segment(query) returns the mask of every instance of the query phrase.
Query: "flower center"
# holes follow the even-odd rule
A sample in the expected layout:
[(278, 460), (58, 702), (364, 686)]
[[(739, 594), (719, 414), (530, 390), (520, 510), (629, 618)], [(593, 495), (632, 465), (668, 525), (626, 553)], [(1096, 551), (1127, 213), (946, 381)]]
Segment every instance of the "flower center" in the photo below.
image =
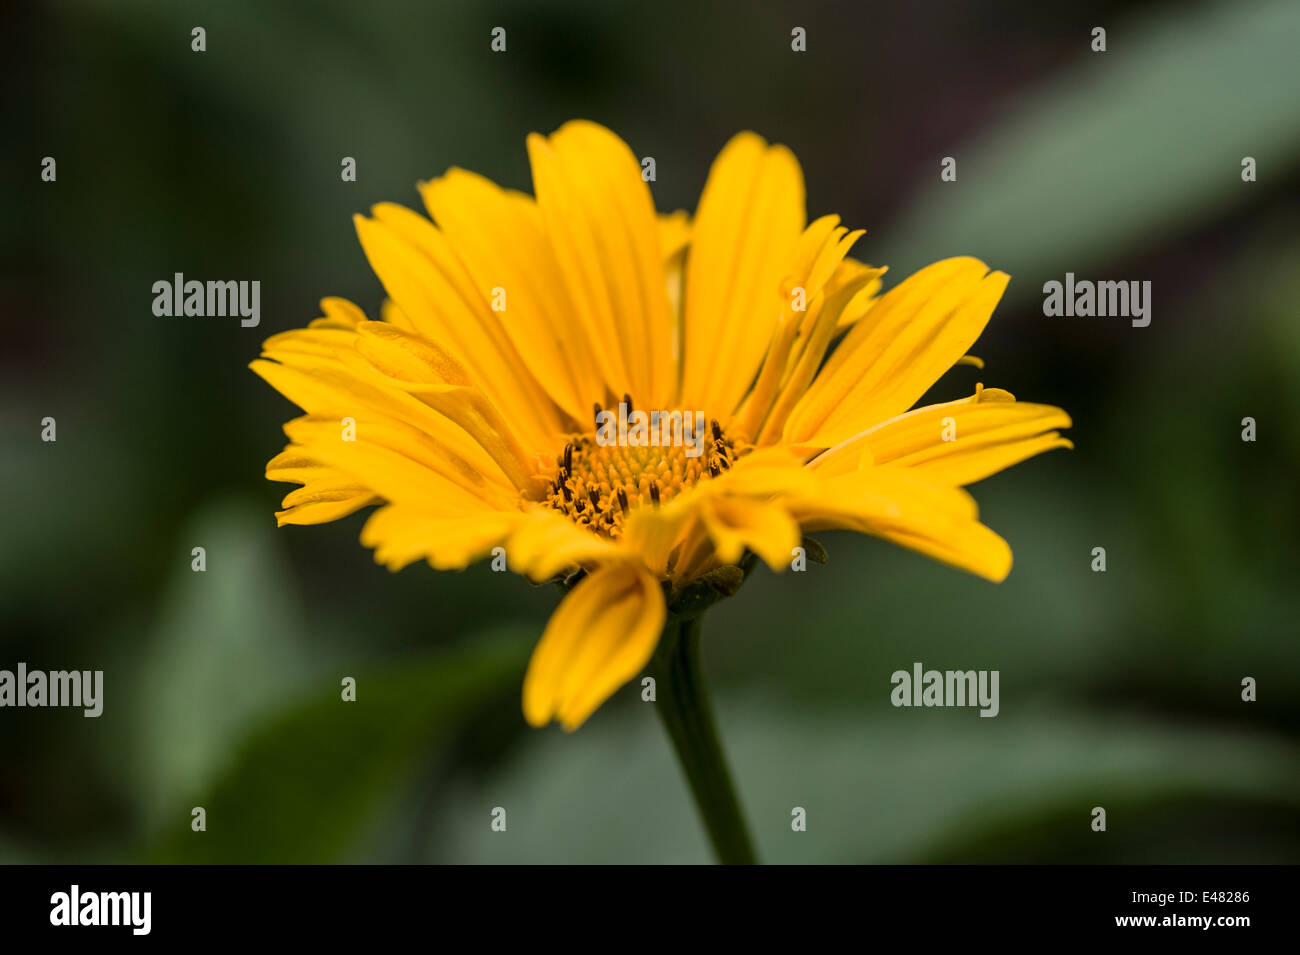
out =
[(596, 432), (578, 437), (565, 445), (546, 495), (546, 503), (578, 524), (610, 538), (621, 537), (626, 516), (637, 506), (658, 506), (702, 480), (711, 479), (732, 466), (737, 456), (733, 442), (716, 421), (688, 411), (658, 412), (633, 411), (631, 400), (626, 397), (615, 412), (596, 407)]

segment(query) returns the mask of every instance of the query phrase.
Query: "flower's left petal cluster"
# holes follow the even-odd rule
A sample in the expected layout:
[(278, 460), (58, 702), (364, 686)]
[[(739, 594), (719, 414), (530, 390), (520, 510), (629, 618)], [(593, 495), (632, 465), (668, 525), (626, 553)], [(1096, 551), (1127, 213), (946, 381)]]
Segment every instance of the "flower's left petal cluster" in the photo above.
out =
[(374, 271), (410, 327), (397, 329), (439, 351), (454, 365), (459, 384), (470, 386), (506, 420), (521, 442), (534, 447), (546, 447), (563, 428), (561, 416), (533, 375), (508, 332), (501, 313), (492, 310), (491, 290), (478, 287), (447, 237), (426, 218), (390, 202), (373, 207), (373, 218), (354, 217), (358, 236)]

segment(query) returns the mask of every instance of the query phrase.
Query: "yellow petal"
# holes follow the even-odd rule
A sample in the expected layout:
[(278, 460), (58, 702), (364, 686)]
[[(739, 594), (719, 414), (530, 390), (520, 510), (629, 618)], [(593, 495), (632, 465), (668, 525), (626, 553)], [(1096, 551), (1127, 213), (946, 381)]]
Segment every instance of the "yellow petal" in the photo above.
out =
[(363, 310), (348, 300), (337, 297), (328, 297), (319, 301), (325, 316), (313, 322), (313, 327), (317, 324), (343, 328), (354, 327), (358, 322), (367, 320)]
[[(674, 581), (687, 581), (712, 566), (714, 545), (703, 516), (714, 501), (742, 500), (735, 510), (723, 503), (721, 512), (713, 510), (714, 529), (723, 534), (730, 526), (733, 513), (738, 526), (745, 501), (762, 502), (784, 495), (814, 497), (822, 484), (784, 447), (758, 449), (740, 458), (732, 468), (712, 480), (700, 482), (661, 506), (642, 505), (634, 508), (627, 518), (622, 545), (633, 552), (658, 576), (667, 575), (669, 558), (676, 549), (679, 553), (671, 575)], [(788, 530), (778, 515), (765, 515), (767, 536), (761, 541), (766, 555), (773, 555), (789, 541)], [(756, 512), (749, 520), (759, 520)]]
[[(789, 415), (803, 397), (822, 364), (824, 356), (838, 328), (839, 317), (850, 302), (874, 281), (878, 281), (879, 270), (858, 275), (828, 297), (824, 292), (819, 293), (809, 313), (810, 324), (800, 331), (800, 336), (788, 359), (789, 367), (758, 438), (759, 444), (770, 444), (778, 441)], [(844, 241), (851, 241), (853, 237), (851, 233)]]
[(954, 567), (974, 574), (995, 583), (1001, 582), (1009, 575), (1013, 560), (1011, 549), (1002, 537), (982, 523), (973, 521), (958, 525), (943, 533), (915, 533), (907, 529), (882, 528), (869, 533)]
[(687, 492), (658, 507), (637, 507), (632, 510), (625, 523), (622, 544), (629, 551), (637, 554), (655, 576), (662, 577), (667, 575), (670, 555), (683, 538), (686, 529), (695, 518), (699, 507), (699, 501)]
[(413, 395), (388, 386), (387, 382), (348, 366), (348, 362), (355, 358), (355, 335), (352, 348), (340, 350), (336, 356), (305, 348), (286, 350), (281, 346), (265, 355), (276, 360), (258, 359), (248, 366), (288, 399), (310, 414), (339, 420), (364, 414), (389, 418), (412, 425), (445, 445), (477, 471), (494, 480), (505, 481), (505, 476), (480, 444), (461, 427)]
[(387, 499), (424, 505), (431, 510), (514, 509), (519, 497), (512, 485), (481, 473), (447, 447), (414, 427), (392, 419), (361, 413), (344, 427), (336, 417), (302, 416), (285, 424), (284, 431), (303, 453), (343, 473)]
[[(792, 264), (785, 283), (791, 294), (782, 300), (781, 310), (754, 386), (746, 398), (741, 412), (727, 428), (746, 440), (752, 441), (759, 433), (775, 398), (800, 350), (798, 340), (807, 320), (821, 308), (823, 287), (834, 270), (834, 258), (843, 256), (861, 233), (855, 233), (848, 243), (842, 243), (849, 230), (838, 227), (839, 216), (827, 215), (816, 220), (805, 229), (794, 251)], [(794, 288), (803, 288), (801, 311), (794, 299)]]
[(538, 205), (573, 304), (597, 347), (596, 356), (614, 396), (630, 393), (639, 405), (668, 408), (677, 361), (671, 350), (673, 328), (665, 286), (656, 215), (648, 186), (643, 181), (639, 162), (624, 142), (606, 128), (584, 120), (566, 123), (550, 137), (529, 136), (528, 147)]
[(390, 504), (374, 512), (362, 530), (361, 543), (374, 549), (376, 562), (395, 572), (419, 559), (425, 559), (435, 570), (461, 569), (485, 556), (496, 546), (501, 546), (523, 517), (521, 513), (482, 511), (466, 516), (449, 516), (430, 513), (417, 506), (402, 504)]
[(1071, 427), (1072, 421), (1062, 409), (1047, 405), (1018, 402), (1005, 390), (982, 388), (969, 398), (918, 408), (865, 431), (816, 457), (808, 468), (827, 477), (875, 464), (906, 467), (919, 478), (935, 484), (968, 485), (1044, 451), (1073, 445), (1054, 429)]
[(686, 210), (678, 210), (672, 213), (659, 215), (657, 219), (660, 254), (664, 261), (669, 261), (685, 251), (690, 239), (691, 229), (690, 218)]
[(527, 493), (540, 493), (538, 453), (527, 450), (518, 437), (511, 422), (483, 395), (469, 384), (468, 375), (450, 355), (433, 344), (385, 323), (368, 322), (358, 326), (358, 341), (353, 355), (344, 357), (368, 363), (376, 376), (399, 389), (415, 396), (453, 421), (476, 440), (518, 489)]
[(615, 561), (628, 559), (625, 551), (609, 540), (595, 534), (548, 508), (536, 508), (528, 513), (514, 531), (507, 544), (507, 558), (510, 569), (538, 582), (549, 580), (564, 571), (599, 561)]
[(764, 560), (773, 571), (781, 571), (788, 567), (801, 538), (799, 527), (781, 503), (729, 497), (713, 497), (702, 509), (703, 522), (713, 543), (717, 557), (723, 563), (736, 563), (746, 550), (751, 550)]
[(534, 198), (504, 189), (478, 174), (453, 168), (445, 175), (420, 185), (421, 194), (431, 215), (446, 234), (484, 299), (491, 300), (499, 288), (506, 295), (502, 323), (524, 362), (555, 401), (573, 417), (585, 421), (594, 402), (605, 400), (606, 387), (597, 367), (590, 340), (576, 315)]
[(660, 251), (664, 258), (664, 279), (668, 304), (671, 317), (671, 333), (670, 352), (674, 357), (675, 367), (672, 372), (672, 393), (675, 398), (680, 368), (683, 337), (683, 319), (685, 264), (689, 243), (691, 228), (687, 213), (680, 211), (659, 217), (659, 235)]
[(754, 133), (741, 133), (726, 145), (712, 166), (693, 225), (686, 274), (682, 406), (705, 409), (725, 420), (738, 406), (758, 370), (787, 296), (782, 286), (805, 223), (803, 175), (796, 159), (784, 146), (770, 146)]
[(846, 528), (886, 539), (994, 581), (1004, 580), (1011, 567), (1011, 550), (1003, 539), (977, 521), (977, 509), (971, 496), (958, 488), (929, 485), (899, 468), (870, 468), (824, 480), (819, 494), (786, 501), (792, 513), (806, 532), (826, 528)]
[(282, 503), (284, 509), (276, 513), (277, 526), (319, 524), (342, 518), (368, 505), (381, 503), (381, 499), (370, 489), (342, 472), (324, 465), (306, 455), (301, 448), (291, 445), (269, 462), (266, 469), (267, 480), (298, 483), (304, 486), (287, 493)]
[(857, 433), (907, 410), (927, 389), (965, 353), (982, 332), (1009, 279), (1003, 272), (990, 272), (983, 262), (972, 258), (952, 258), (927, 267), (888, 292), (849, 331), (792, 412), (782, 433), (788, 444), (830, 447)]
[(876, 304), (882, 283), (881, 277), (888, 270), (884, 267), (875, 268), (853, 258), (845, 258), (839, 265), (826, 287), (826, 293), (828, 297), (862, 275), (867, 274), (871, 275), (871, 281), (852, 298), (840, 314), (838, 321), (838, 328), (841, 332), (856, 323)]
[(782, 494), (815, 493), (818, 484), (796, 456), (783, 446), (757, 449), (739, 459), (732, 468), (716, 478), (695, 486), (707, 494), (723, 494), (756, 497), (764, 497)]
[(443, 234), (429, 220), (397, 204), (385, 203), (373, 207), (374, 219), (355, 218), (358, 235), (370, 262), (394, 302), (419, 330), (420, 336), (454, 357), (472, 383), (513, 421), (515, 430), (536, 447), (545, 445), (561, 429), (555, 409), (527, 368), (503, 328), (502, 314), (492, 312), (488, 299), (477, 290)]
[(619, 563), (596, 570), (568, 593), (552, 616), (530, 662), (523, 689), (523, 711), (528, 722), (537, 728), (558, 719), (566, 730), (576, 729), (616, 690), (640, 673), (649, 661), (658, 642), (667, 615), (663, 594), (658, 582), (643, 568), (631, 563)]
[(335, 359), (343, 352), (351, 349), (356, 339), (354, 325), (343, 328), (330, 323), (319, 326), (316, 320), (307, 329), (295, 329), (273, 335), (264, 342), (263, 351), (266, 356), (277, 359), (282, 355), (300, 354)]

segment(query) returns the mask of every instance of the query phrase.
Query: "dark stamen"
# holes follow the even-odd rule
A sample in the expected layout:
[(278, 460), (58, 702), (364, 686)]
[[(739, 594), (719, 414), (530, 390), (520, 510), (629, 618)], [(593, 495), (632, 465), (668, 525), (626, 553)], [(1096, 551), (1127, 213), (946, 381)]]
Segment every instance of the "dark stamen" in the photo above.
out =
[(629, 508), (629, 504), (627, 496), (623, 488), (619, 488), (617, 492), (618, 498), (622, 510), (625, 514)]
[(652, 501), (655, 506), (658, 506), (660, 502), (660, 489), (657, 482), (652, 482), (649, 487), (649, 491)]
[(572, 443), (566, 443), (564, 453), (564, 469), (566, 473), (571, 473), (572, 469), (573, 447)]

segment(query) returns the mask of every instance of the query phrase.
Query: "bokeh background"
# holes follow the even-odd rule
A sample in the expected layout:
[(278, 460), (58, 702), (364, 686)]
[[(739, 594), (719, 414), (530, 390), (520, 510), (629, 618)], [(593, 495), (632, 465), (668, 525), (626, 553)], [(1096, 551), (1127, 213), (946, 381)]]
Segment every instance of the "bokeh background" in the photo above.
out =
[[(707, 862), (710, 854), (664, 734), (634, 687), (622, 691), (576, 734), (526, 729), (517, 702), (525, 662), (559, 593), (480, 566), (461, 574), (382, 570), (357, 540), (364, 514), (329, 526), (277, 530), (272, 515), (287, 488), (261, 476), (294, 409), (246, 369), (264, 337), (314, 319), (322, 295), (346, 295), (373, 313), (383, 295), (356, 241), (349, 216), (383, 199), (419, 206), (414, 184), (456, 164), (530, 190), (523, 137), (580, 116), (606, 123), (656, 162), (659, 209), (693, 208), (713, 155), (743, 127), (790, 145), (804, 164), (811, 215), (834, 212), (869, 231), (854, 254), (891, 267), (890, 283), (935, 258), (972, 253), (1014, 278), (977, 352), (987, 369), (955, 368), (929, 398), (968, 395), (977, 380), (1071, 411), (1077, 449), (1037, 459), (974, 487), (986, 521), (1013, 544), (1016, 569), (997, 587), (870, 538), (825, 534), (830, 565), (755, 579), (707, 619), (705, 656), (724, 734), (762, 855), (773, 862), (1296, 862), (1300, 856), (1300, 656), (1296, 625), (1300, 212), (1300, 7), (1292, 1), (857, 4), (517, 2), (455, 3), (61, 1), (4, 4), (2, 273), (0, 667), (104, 669), (105, 714), (95, 721), (74, 710), (0, 710), (0, 861)], [(1001, 670), (1001, 715), (890, 707), (890, 672), (912, 665)], [(262, 281), (262, 323), (153, 317), (151, 284), (173, 274)], [(1070, 271), (1082, 278), (1153, 281), (1153, 323), (1043, 317), (1041, 285)], [(358, 703), (338, 701), (342, 676), (359, 679)], [(958, 182), (940, 183), (941, 157), (958, 158)], [(357, 157), (359, 181), (340, 182), (341, 157)], [(508, 52), (489, 51), (491, 27), (507, 28)], [(790, 52), (792, 27), (807, 28), (808, 53)], [(1258, 703), (1240, 701), (1242, 677), (1258, 679)], [(39, 440), (42, 417), (57, 418), (57, 444)], [(190, 832), (194, 805), (208, 809), (208, 832)], [(1107, 808), (1108, 832), (1091, 832), (1091, 807)], [(507, 833), (489, 831), (494, 806), (508, 809)], [(791, 807), (807, 809), (808, 832), (790, 831)], [(207, 548), (207, 573), (190, 572), (193, 546)], [(207, 53), (190, 51), (191, 27), (207, 29)], [(1090, 51), (1092, 27), (1107, 28), (1108, 52)], [(57, 183), (39, 181), (45, 155), (57, 157)], [(1108, 572), (1089, 570), (1094, 546), (1107, 548)], [(1241, 181), (1241, 157), (1257, 159), (1258, 182)], [(1257, 442), (1240, 440), (1244, 416), (1257, 419)]]

